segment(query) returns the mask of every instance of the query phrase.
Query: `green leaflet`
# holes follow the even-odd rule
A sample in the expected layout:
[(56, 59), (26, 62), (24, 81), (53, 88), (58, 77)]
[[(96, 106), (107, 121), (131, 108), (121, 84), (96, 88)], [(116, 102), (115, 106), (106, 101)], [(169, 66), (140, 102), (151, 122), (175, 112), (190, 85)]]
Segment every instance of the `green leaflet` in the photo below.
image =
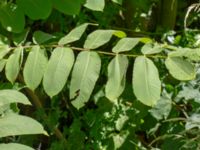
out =
[(28, 17), (34, 20), (43, 19), (45, 19), (50, 15), (52, 7), (51, 0), (17, 0), (17, 4)]
[(138, 38), (123, 38), (120, 40), (119, 41), (113, 48), (112, 51), (116, 53), (127, 51), (131, 50), (133, 48), (138, 44), (140, 39)]
[(139, 101), (146, 105), (151, 106), (155, 105), (160, 98), (161, 88), (161, 82), (159, 78), (159, 74), (157, 69), (153, 62), (149, 59), (144, 56), (140, 56), (138, 57), (137, 57), (134, 64), (133, 73), (133, 81), (132, 79), (133, 89), (134, 93)]
[(142, 53), (147, 55), (148, 54), (153, 54), (160, 53), (162, 51), (162, 47), (158, 44), (157, 43), (153, 44), (152, 43), (148, 43), (144, 45), (141, 50)]
[(6, 54), (10, 52), (10, 49), (8, 45), (0, 45), (0, 59), (2, 59)]
[(46, 131), (45, 131), (40, 123), (35, 120), (32, 119), (32, 118), (16, 114), (11, 112), (0, 118), (0, 138), (3, 137), (19, 135), (36, 134), (41, 134), (48, 135)]
[(117, 30), (113, 30), (113, 35), (119, 38), (125, 38), (127, 36), (125, 32), (123, 31)]
[(74, 61), (74, 56), (73, 51), (69, 48), (61, 48), (59, 47), (55, 49), (54, 50), (48, 63), (46, 73), (45, 71), (43, 82), (44, 89), (49, 96), (52, 97), (60, 92), (63, 88), (67, 80), (69, 74), (73, 65)]
[(80, 10), (81, 6), (83, 0), (78, 0), (74, 1), (70, 0), (51, 0), (53, 4), (53, 7), (61, 12), (65, 14), (70, 15), (78, 14)]
[(39, 46), (34, 46), (29, 53), (28, 58), (27, 58), (23, 72), (25, 82), (28, 87), (33, 90), (38, 87), (42, 79), (44, 72), (46, 68), (47, 63), (47, 59), (45, 55), (44, 56), (44, 51), (42, 48), (41, 50)]
[(22, 11), (18, 6), (14, 4), (8, 3), (8, 4), (0, 6), (0, 21), (4, 28), (8, 31), (18, 33), (22, 31), (23, 31), (25, 24), (25, 20), (24, 15)]
[(1, 59), (0, 62), (0, 71), (1, 73), (4, 68), (6, 64), (7, 60), (5, 59)]
[(93, 90), (96, 82), (99, 76), (100, 71), (101, 67), (101, 60), (97, 53), (95, 52), (86, 51), (79, 53), (73, 69), (71, 82), (70, 87), (70, 99), (72, 100), (72, 104), (78, 109), (84, 106), (84, 103), (88, 101)]
[(0, 149), (3, 150), (34, 150), (34, 149), (28, 146), (20, 144), (14, 143), (9, 143), (7, 144), (0, 144)]
[(165, 64), (171, 75), (175, 78), (179, 80), (191, 80), (195, 78), (196, 76), (196, 74), (194, 66), (189, 62), (180, 57), (168, 57), (165, 62)]
[(90, 23), (85, 23), (77, 27), (70, 31), (67, 35), (60, 39), (58, 43), (59, 45), (63, 45), (76, 41), (80, 39), (82, 35), (85, 31), (86, 29), (89, 24)]
[(107, 81), (105, 89), (106, 97), (112, 101), (116, 100), (122, 93), (125, 87), (126, 73), (128, 65), (128, 61), (127, 56), (120, 55), (116, 55), (112, 60), (108, 66), (108, 81)]
[(200, 49), (198, 48), (194, 49), (186, 48), (182, 48), (180, 49), (179, 49), (175, 51), (169, 53), (168, 56), (171, 57), (185, 57), (193, 61), (200, 61)]
[(105, 0), (86, 0), (86, 2), (84, 6), (92, 10), (99, 11), (103, 11), (105, 4)]
[(116, 30), (97, 30), (89, 34), (84, 44), (84, 48), (89, 49), (95, 49), (103, 45), (108, 42), (110, 41), (108, 40), (110, 40), (112, 36), (115, 31)]
[(15, 90), (0, 90), (0, 106), (2, 106), (6, 104), (15, 103), (19, 103), (27, 105), (31, 105), (31, 104), (25, 95)]
[(36, 44), (41, 44), (46, 42), (50, 40), (51, 39), (55, 38), (56, 37), (52, 35), (44, 32), (42, 31), (35, 31), (33, 35), (33, 42)]
[(14, 83), (14, 82), (17, 77), (20, 70), (21, 63), (20, 59), (21, 53), (23, 50), (23, 49), (24, 48), (20, 47), (15, 49), (13, 54), (9, 56), (9, 57), (6, 64), (5, 71), (6, 76), (8, 80), (12, 83)]

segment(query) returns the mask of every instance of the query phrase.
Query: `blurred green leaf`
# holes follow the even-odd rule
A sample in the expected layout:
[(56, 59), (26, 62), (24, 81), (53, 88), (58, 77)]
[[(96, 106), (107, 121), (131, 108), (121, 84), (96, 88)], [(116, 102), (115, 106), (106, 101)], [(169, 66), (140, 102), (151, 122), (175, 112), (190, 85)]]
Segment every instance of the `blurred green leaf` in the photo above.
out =
[(11, 32), (18, 33), (22, 31), (23, 31), (25, 24), (25, 20), (24, 15), (22, 10), (19, 6), (12, 3), (7, 3), (9, 4), (1, 5), (0, 8), (0, 21), (3, 26), (6, 30)]
[(34, 20), (43, 19), (45, 19), (50, 15), (52, 8), (51, 0), (17, 0), (17, 4), (26, 15), (30, 18)]
[(33, 42), (36, 44), (41, 44), (46, 42), (51, 39), (52, 39), (56, 37), (52, 35), (44, 32), (42, 31), (41, 31), (37, 30), (39, 31), (35, 31), (33, 35)]

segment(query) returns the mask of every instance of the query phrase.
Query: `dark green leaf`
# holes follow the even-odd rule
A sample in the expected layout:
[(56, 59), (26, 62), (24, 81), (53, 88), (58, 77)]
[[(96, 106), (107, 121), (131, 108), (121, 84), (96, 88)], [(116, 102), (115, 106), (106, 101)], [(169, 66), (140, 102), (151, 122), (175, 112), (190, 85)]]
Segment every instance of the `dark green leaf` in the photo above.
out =
[(55, 38), (56, 37), (52, 35), (44, 32), (42, 31), (35, 31), (33, 35), (33, 42), (36, 44), (41, 44), (51, 39)]
[(4, 28), (8, 31), (18, 33), (22, 31), (23, 31), (25, 24), (25, 22), (24, 15), (22, 11), (17, 5), (10, 3), (5, 5), (0, 6), (0, 21)]
[(72, 0), (52, 0), (53, 6), (54, 8), (65, 14), (70, 15), (74, 15), (79, 13), (81, 7), (82, 1), (83, 0), (70, 1)]
[(17, 0), (17, 4), (26, 15), (30, 18), (34, 20), (41, 19), (45, 19), (50, 15), (52, 7), (51, 0)]

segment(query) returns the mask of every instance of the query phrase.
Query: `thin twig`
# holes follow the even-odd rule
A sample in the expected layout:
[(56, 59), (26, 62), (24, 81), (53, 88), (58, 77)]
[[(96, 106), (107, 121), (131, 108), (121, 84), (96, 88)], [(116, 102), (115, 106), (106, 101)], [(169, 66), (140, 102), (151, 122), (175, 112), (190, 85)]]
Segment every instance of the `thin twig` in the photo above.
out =
[[(28, 88), (25, 88), (25, 91), (26, 93), (30, 98), (31, 103), (38, 109), (44, 108), (43, 107), (43, 106), (40, 99), (39, 98), (33, 91)], [(53, 129), (54, 133), (58, 139), (62, 140), (66, 143), (67, 141), (60, 130), (56, 127)], [(24, 80), (21, 74), (19, 74), (18, 79), (20, 83), (24, 83)], [(42, 117), (44, 120), (45, 121), (48, 117), (45, 113)], [(46, 123), (49, 129), (50, 128), (51, 130), (51, 126), (47, 123)]]
[(179, 117), (177, 118), (173, 118), (162, 121), (163, 123), (166, 122), (179, 121), (188, 121), (186, 120), (188, 119)]

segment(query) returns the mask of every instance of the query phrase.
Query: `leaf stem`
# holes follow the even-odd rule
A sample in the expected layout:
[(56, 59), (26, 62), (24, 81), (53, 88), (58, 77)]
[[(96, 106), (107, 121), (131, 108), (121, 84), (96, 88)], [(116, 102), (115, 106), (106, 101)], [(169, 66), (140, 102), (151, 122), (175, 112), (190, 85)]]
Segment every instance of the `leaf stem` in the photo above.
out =
[[(100, 54), (111, 56), (115, 56), (118, 54), (116, 53), (103, 51), (97, 50), (93, 50), (77, 47), (71, 46), (55, 45), (39, 45), (37, 46), (46, 47), (52, 48), (61, 47), (68, 47), (75, 51), (94, 51)], [(146, 55), (146, 57), (153, 58), (158, 58), (165, 59), (168, 57), (164, 55)], [(129, 54), (121, 53), (121, 54), (126, 56), (129, 57), (135, 58), (141, 56), (145, 56), (141, 54)], [(36, 45), (28, 45), (26, 46), (21, 46), (19, 47), (27, 48), (31, 48)], [(10, 47), (11, 50), (13, 50), (17, 48), (18, 47)]]

